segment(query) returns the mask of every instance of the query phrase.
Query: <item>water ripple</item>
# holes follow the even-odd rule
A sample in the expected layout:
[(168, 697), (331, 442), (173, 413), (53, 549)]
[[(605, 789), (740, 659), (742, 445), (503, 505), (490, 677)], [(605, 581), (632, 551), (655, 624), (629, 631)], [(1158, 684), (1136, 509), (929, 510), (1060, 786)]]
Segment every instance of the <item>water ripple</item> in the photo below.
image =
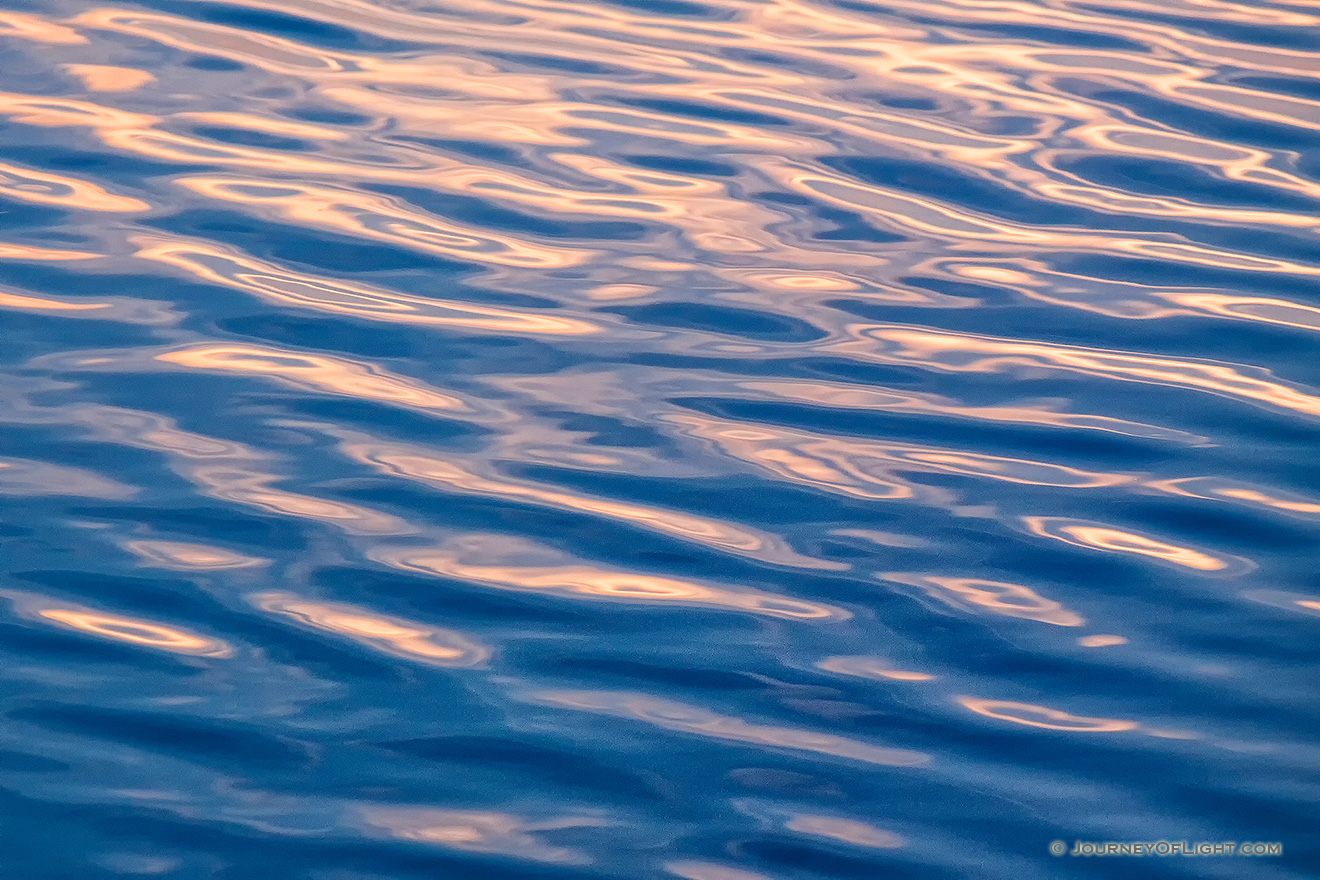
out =
[[(1314, 654), (1320, 474), (1306, 453), (1320, 438), (1320, 298), (1320, 5), (1219, 0), (316, 0), (22, 0), (0, 14), (0, 502), (1, 593), (0, 798), (8, 809), (3, 866), (21, 877), (214, 876), (310, 880), (666, 876), (697, 880), (884, 877), (1304, 877), (1317, 860)], [(1051, 840), (1281, 841), (1282, 857), (1140, 860), (1054, 858)]]

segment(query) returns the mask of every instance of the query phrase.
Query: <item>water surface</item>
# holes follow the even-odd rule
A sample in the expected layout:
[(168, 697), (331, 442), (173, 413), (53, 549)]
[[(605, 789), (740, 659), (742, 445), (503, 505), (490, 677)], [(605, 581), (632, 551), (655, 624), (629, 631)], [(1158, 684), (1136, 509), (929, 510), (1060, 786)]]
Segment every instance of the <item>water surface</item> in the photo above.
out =
[[(1320, 390), (1320, 6), (1311, 0), (588, 0), (9, 0), (0, 14), (0, 859), (5, 877), (45, 878), (849, 880), (853, 878), (1304, 878), (1320, 864), (1317, 683)], [(1131, 859), (1051, 857), (1050, 841), (1280, 841), (1283, 856)]]

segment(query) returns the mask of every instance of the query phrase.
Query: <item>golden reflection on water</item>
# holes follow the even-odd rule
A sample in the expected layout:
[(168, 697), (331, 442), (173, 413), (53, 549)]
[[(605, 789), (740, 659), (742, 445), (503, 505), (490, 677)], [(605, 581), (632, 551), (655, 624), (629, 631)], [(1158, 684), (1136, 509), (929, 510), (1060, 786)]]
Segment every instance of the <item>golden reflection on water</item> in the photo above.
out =
[(891, 849), (900, 848), (905, 845), (904, 839), (899, 835), (856, 820), (822, 815), (800, 814), (794, 816), (786, 822), (785, 827), (789, 830), (804, 834), (826, 838), (859, 846), (876, 849)]
[(914, 682), (934, 680), (936, 676), (927, 673), (895, 669), (882, 658), (863, 656), (837, 656), (824, 659), (814, 664), (820, 669), (841, 674), (860, 677)]
[(206, 571), (248, 568), (264, 565), (271, 560), (248, 556), (215, 546), (186, 542), (151, 540), (124, 541), (123, 548), (145, 560), (145, 564), (184, 571)]
[(1236, 503), (1289, 515), (1311, 518), (1320, 514), (1320, 502), (1274, 489), (1264, 489), (1221, 477), (1192, 477), (1152, 482), (1147, 483), (1150, 488), (1180, 496), (1231, 503)]
[[(725, 22), (682, 22), (633, 10), (581, 10), (557, 3), (520, 4), (522, 48), (655, 75), (625, 88), (652, 101), (697, 99), (735, 112), (773, 113), (793, 126), (754, 125), (567, 96), (564, 72), (494, 63), (486, 53), (508, 51), (508, 24), (499, 5), (465, 2), (463, 14), (425, 14), (346, 2), (300, 3), (291, 13), (425, 46), (407, 58), (334, 50), (244, 29), (167, 14), (93, 8), (68, 22), (100, 40), (107, 31), (233, 61), (297, 82), (323, 100), (386, 120), (402, 134), (547, 147), (543, 167), (519, 172), (392, 140), (373, 143), (369, 161), (344, 129), (225, 111), (148, 116), (61, 99), (10, 96), (16, 119), (36, 124), (91, 125), (112, 147), (165, 161), (195, 161), (261, 171), (262, 177), (182, 177), (178, 182), (214, 199), (243, 204), (292, 222), (509, 267), (541, 268), (595, 259), (595, 251), (503, 236), (423, 214), (405, 203), (347, 188), (345, 181), (386, 181), (530, 208), (545, 216), (633, 217), (673, 228), (701, 251), (752, 256), (782, 272), (827, 272), (843, 262), (875, 270), (887, 258), (773, 229), (785, 214), (735, 196), (723, 183), (669, 171), (629, 169), (589, 149), (593, 135), (637, 135), (742, 153), (738, 160), (756, 172), (925, 238), (1028, 244), (1039, 249), (1133, 254), (1206, 265), (1305, 274), (1320, 271), (1306, 264), (1224, 251), (1154, 233), (1145, 237), (1012, 223), (909, 192), (847, 179), (810, 163), (844, 137), (880, 150), (925, 157), (1049, 202), (1074, 203), (1103, 212), (1314, 228), (1316, 218), (1297, 213), (1242, 210), (1105, 188), (1059, 168), (1057, 158), (1071, 153), (1051, 141), (1070, 139), (1090, 150), (1200, 162), (1229, 177), (1301, 192), (1316, 185), (1277, 166), (1272, 153), (1148, 125), (1059, 89), (1058, 78), (1081, 74), (1115, 78), (1206, 110), (1305, 127), (1313, 123), (1313, 101), (1207, 81), (1225, 59), (1291, 71), (1314, 58), (1288, 49), (1267, 53), (1163, 25), (1015, 3), (990, 10), (964, 3), (939, 4), (948, 22), (925, 25), (782, 0), (750, 7), (734, 3)], [(1166, 56), (946, 38), (963, 18), (999, 22), (1006, 7), (1017, 22), (1072, 27), (1146, 41)], [(291, 136), (345, 149), (292, 152), (232, 144), (170, 129), (206, 122)], [(937, 116), (875, 106), (840, 92), (837, 82), (848, 81), (962, 102), (966, 109)], [(16, 34), (85, 43), (88, 37), (32, 16), (11, 16), (7, 27)], [(977, 113), (992, 118), (1004, 110), (1038, 122), (1036, 133), (1010, 136), (977, 130)], [(618, 82), (582, 69), (571, 80), (594, 85)], [(731, 49), (802, 64), (725, 57)], [(926, 7), (902, 2), (893, 8), (925, 21)], [(289, 175), (329, 175), (333, 186), (291, 180)], [(657, 285), (636, 281), (597, 289), (640, 291)], [(264, 0), (243, 5), (264, 11), (288, 5)], [(712, 273), (765, 272), (719, 265)]]
[(878, 576), (885, 580), (916, 586), (929, 596), (955, 608), (973, 613), (986, 611), (1003, 616), (1026, 619), (1067, 627), (1080, 626), (1085, 623), (1084, 618), (1055, 601), (1041, 596), (1027, 586), (972, 578), (956, 578), (931, 575), (887, 572)]
[(266, 512), (301, 519), (315, 520), (356, 535), (406, 535), (417, 531), (414, 527), (399, 518), (358, 505), (282, 490), (269, 485), (281, 479), (277, 475), (234, 467), (228, 464), (190, 466), (184, 472), (206, 495), (259, 509)]
[[(832, 382), (784, 380), (742, 380), (730, 383), (729, 395), (746, 398), (754, 394), (759, 397), (851, 410), (876, 410), (936, 415), (984, 421), (1104, 431), (1131, 436), (1196, 441), (1200, 439), (1184, 432), (1102, 416), (1056, 412), (1041, 406), (966, 406), (930, 394)], [(718, 388), (703, 389), (706, 394), (719, 394)]]
[(1023, 518), (1029, 531), (1033, 534), (1066, 542), (1075, 546), (1108, 552), (1135, 554), (1201, 572), (1237, 573), (1252, 568), (1253, 564), (1241, 558), (1198, 550), (1107, 525), (1059, 517), (1036, 517)]
[(1086, 732), (1109, 733), (1130, 731), (1139, 727), (1137, 722), (1115, 719), (1081, 717), (1047, 707), (1012, 701), (1002, 701), (960, 697), (957, 702), (973, 712), (992, 718), (1032, 727), (1073, 732)]
[(94, 184), (65, 176), (38, 171), (0, 162), (0, 195), (11, 198), (34, 203), (86, 210), (113, 212), (129, 212), (144, 211), (150, 208), (149, 204), (139, 199), (115, 195)]
[[(38, 63), (59, 53), (57, 87), (90, 95), (0, 93), (0, 115), (125, 168), (146, 167), (150, 186), (99, 185), (65, 159), (52, 169), (0, 163), (0, 197), (63, 216), (47, 245), (0, 241), (0, 259), (67, 272), (135, 285), (152, 272), (209, 288), (218, 312), (290, 311), (351, 328), (364, 321), (432, 339), (507, 337), (544, 362), (476, 369), (493, 393), (441, 389), (362, 357), (197, 335), (214, 315), (123, 297), (0, 291), (0, 306), (34, 323), (65, 317), (149, 325), (153, 348), (80, 353), (26, 365), (55, 372), (189, 370), (225, 374), (227, 387), (260, 388), (262, 381), (466, 420), (491, 430), (479, 450), (396, 444), (326, 428), (355, 467), (458, 494), (607, 521), (761, 563), (825, 572), (850, 567), (798, 553), (788, 538), (706, 511), (616, 498), (514, 474), (528, 464), (670, 480), (752, 474), (768, 487), (787, 482), (889, 514), (901, 500), (1013, 524), (1039, 537), (1195, 574), (1242, 574), (1252, 561), (1076, 516), (1077, 507), (1155, 495), (1190, 510), (1210, 502), (1226, 515), (1315, 519), (1316, 499), (1231, 477), (1112, 472), (1062, 443), (1027, 443), (1023, 458), (975, 451), (987, 432), (1083, 431), (1140, 452), (1211, 444), (1215, 438), (1093, 410), (1122, 399), (1103, 382), (1135, 383), (1160, 399), (1149, 408), (1174, 423), (1183, 391), (1209, 394), (1305, 420), (1320, 417), (1320, 391), (1267, 371), (1269, 344), (1320, 330), (1320, 308), (1273, 291), (1314, 281), (1320, 193), (1301, 151), (1228, 142), (1228, 126), (1248, 127), (1259, 143), (1320, 131), (1320, 101), (1281, 92), (1320, 73), (1317, 53), (1215, 37), (1206, 21), (1311, 32), (1320, 27), (1315, 0), (1260, 6), (1227, 2), (896, 0), (874, 9), (817, 6), (802, 0), (710, 0), (708, 21), (644, 7), (555, 0), (453, 0), (439, 7), (354, 0), (228, 0), (229, 7), (281, 14), (406, 44), (401, 50), (360, 50), (187, 17), (211, 4), (182, 4), (177, 14), (95, 7), (66, 20), (0, 11), (0, 37), (27, 43)], [(316, 455), (266, 454), (259, 439), (205, 436), (163, 414), (101, 405), (88, 381), (85, 402), (5, 413), (37, 425), (78, 425), (96, 440), (151, 452), (200, 495), (246, 508), (255, 521), (282, 516), (356, 535), (363, 556), (401, 571), (559, 598), (733, 611), (799, 622), (849, 619), (812, 577), (784, 592), (635, 571), (503, 537), (447, 532), (304, 489)], [(764, 725), (643, 694), (549, 690), (535, 699), (707, 739), (896, 766), (922, 766), (930, 756), (793, 727)], [(598, 823), (587, 816), (535, 821), (510, 812), (371, 805), (357, 817), (376, 835), (428, 846), (572, 865), (590, 857), (543, 841), (543, 832)], [(269, 592), (247, 597), (263, 611), (393, 657), (441, 667), (481, 665), (492, 649), (463, 634), (349, 605)], [(479, 273), (479, 284), (533, 306), (495, 304), (448, 280), (395, 291), (427, 270), (334, 272), (307, 260), (274, 256), (273, 240), (287, 232), (346, 239)], [(881, 574), (947, 608), (1075, 628), (1087, 622), (1040, 587), (919, 571)], [(185, 655), (230, 657), (229, 644), (155, 621), (42, 603), (30, 605), (37, 620), (104, 639)], [(138, 490), (85, 469), (9, 457), (0, 461), (0, 494), (129, 500)], [(147, 565), (189, 572), (231, 572), (273, 561), (201, 543), (135, 538), (120, 544)], [(962, 708), (998, 722), (1066, 732), (1126, 732), (1138, 722), (1081, 716), (1030, 703), (960, 697)], [(837, 360), (944, 374), (905, 384), (738, 371), (738, 365)], [(785, 830), (866, 848), (896, 848), (903, 838), (859, 821), (810, 812), (775, 819)], [(686, 305), (741, 309), (792, 325), (795, 341), (769, 341), (723, 317), (698, 330), (646, 319)], [(862, 652), (818, 660), (818, 670), (908, 687), (937, 677)], [(683, 452), (609, 445), (542, 409), (656, 429)], [(914, 538), (827, 521), (820, 533), (865, 539), (869, 556), (956, 551), (945, 538)], [(813, 408), (807, 423), (865, 412), (869, 424), (826, 433), (729, 416), (740, 407)], [(1242, 335), (1236, 364), (1187, 355), (1180, 321)], [(245, 216), (254, 239), (195, 224), (192, 238), (155, 228), (171, 209)], [(971, 334), (1006, 302), (1042, 313), (1037, 339)], [(696, 859), (664, 863), (686, 880), (770, 880), (758, 872)], [(1293, 615), (1320, 616), (1318, 596), (1251, 588), (1236, 595)], [(1151, 352), (1080, 346), (1073, 330), (1119, 324)], [(1195, 287), (1108, 279), (1106, 267), (1140, 262)], [(1015, 378), (1087, 385), (1074, 399), (1026, 399)], [(214, 95), (196, 60), (231, 61), (239, 94)], [(555, 369), (581, 342), (616, 360), (601, 369)], [(834, 158), (907, 161), (910, 170), (845, 173)], [(628, 153), (675, 153), (670, 168), (634, 167)], [(655, 361), (691, 354), (720, 365), (662, 370)], [(1126, 645), (1123, 635), (1078, 636), (1083, 649)], [(1155, 171), (1170, 168), (1206, 185), (1162, 186)], [(460, 201), (501, 222), (446, 216)], [(827, 211), (862, 228), (831, 238)], [(1037, 517), (997, 511), (1029, 495)], [(1283, 84), (1253, 87), (1243, 73), (1274, 72)], [(1103, 160), (1153, 172), (1103, 176)], [(718, 416), (686, 406), (690, 397), (719, 400)], [(1171, 109), (1125, 108), (1123, 94)], [(910, 523), (880, 527), (921, 533), (923, 510)], [(747, 522), (777, 520), (780, 511), (754, 509)], [(272, 417), (262, 427), (316, 431)], [(947, 483), (983, 496), (965, 505)], [(687, 155), (715, 170), (680, 170)], [(615, 232), (575, 233), (598, 220)]]
[(369, 612), (351, 605), (318, 602), (302, 599), (289, 593), (264, 593), (248, 596), (249, 601), (262, 610), (292, 618), (305, 626), (334, 633), (372, 649), (398, 657), (430, 665), (450, 667), (470, 667), (482, 664), (492, 656), (489, 648), (457, 632)]
[[(1277, 297), (1249, 296), (1175, 287), (1154, 287), (1075, 273), (1059, 272), (1040, 260), (1000, 258), (995, 265), (939, 259), (927, 263), (931, 271), (992, 282), (1030, 299), (1118, 318), (1137, 319), (1169, 318), (1187, 315), (1271, 324), (1306, 330), (1320, 329), (1320, 309)], [(1312, 195), (1320, 196), (1320, 184)]]
[(139, 258), (173, 266), (192, 276), (251, 294), (276, 306), (301, 308), (367, 320), (483, 331), (562, 335), (585, 335), (599, 332), (595, 324), (564, 316), (520, 312), (509, 309), (404, 294), (282, 269), (274, 264), (236, 254), (206, 242), (138, 236)]
[(36, 246), (11, 243), (0, 243), (0, 259), (6, 259), (26, 261), (79, 261), (99, 258), (100, 254), (81, 251), (44, 248)]
[(36, 296), (26, 292), (6, 291), (0, 288), (0, 308), (56, 316), (67, 319), (115, 322), (144, 325), (170, 325), (177, 322), (179, 315), (169, 304), (148, 300), (117, 296), (92, 299), (80, 299), (56, 298), (46, 295)]
[(867, 359), (895, 363), (909, 362), (944, 371), (992, 373), (1015, 369), (1038, 369), (1078, 373), (1103, 378), (1163, 385), (1210, 392), (1255, 404), (1297, 412), (1310, 417), (1320, 416), (1320, 397), (1277, 381), (1250, 375), (1244, 368), (1137, 354), (977, 336), (893, 325), (871, 325), (852, 328), (857, 340), (832, 344), (830, 349)]
[[(300, 226), (319, 228), (407, 248), (484, 263), (540, 269), (562, 268), (578, 264), (591, 254), (586, 250), (538, 245), (411, 210), (401, 200), (283, 181), (276, 183), (253, 179), (184, 177), (174, 182), (206, 196), (247, 206), (263, 215), (273, 215)], [(291, 136), (307, 136), (294, 131), (282, 131)]]
[(373, 365), (356, 363), (345, 358), (309, 354), (249, 344), (214, 344), (157, 354), (154, 360), (192, 368), (240, 374), (272, 376), (297, 387), (392, 404), (425, 409), (460, 410), (466, 408), (460, 399), (391, 374)]
[(146, 71), (132, 68), (104, 65), (74, 64), (65, 64), (63, 69), (79, 78), (88, 90), (94, 92), (112, 92), (132, 90), (140, 87), (155, 80), (155, 76)]
[[(1090, 251), (1160, 259), (1168, 262), (1306, 276), (1320, 275), (1320, 268), (1292, 261), (1224, 251), (1200, 245), (1092, 234), (1066, 233), (1053, 229), (1011, 223), (945, 204), (935, 199), (861, 183), (846, 177), (785, 165), (777, 167), (768, 163), (762, 166), (778, 183), (807, 197), (867, 216), (878, 226), (901, 235), (937, 240), (990, 242), (1032, 250)], [(1200, 218), (1206, 211), (1175, 212), (1168, 208), (1154, 212), (1147, 207), (1143, 214), (1187, 213)], [(1056, 185), (1047, 187), (1045, 195), (1055, 197), (1066, 191)], [(1320, 225), (1320, 221), (1311, 219), (1286, 225)], [(1233, 214), (1232, 219), (1238, 221), (1257, 219)]]
[(319, 521), (353, 535), (408, 535), (418, 530), (400, 518), (361, 506), (278, 489), (270, 485), (283, 478), (263, 468), (271, 466), (271, 457), (244, 444), (182, 430), (170, 419), (153, 413), (85, 404), (68, 415), (69, 420), (90, 429), (96, 438), (165, 454), (173, 470), (196, 486), (206, 496), (259, 509), (264, 512)]
[(186, 18), (106, 8), (88, 10), (69, 21), (89, 29), (116, 31), (150, 39), (167, 46), (210, 54), (251, 63), (264, 60), (271, 70), (292, 74), (307, 73), (319, 70), (339, 70), (341, 66), (328, 57), (321, 56), (294, 42), (252, 31), (190, 20)]
[(38, 297), (4, 292), (0, 291), (0, 307), (23, 310), (69, 312), (80, 312), (102, 310), (111, 307), (109, 303), (97, 302), (71, 302), (51, 299), (47, 297)]
[(459, 460), (447, 458), (417, 447), (377, 443), (346, 443), (341, 449), (351, 458), (369, 465), (383, 473), (415, 480), (449, 491), (459, 491), (559, 509), (565, 509), (633, 524), (716, 549), (779, 564), (798, 567), (840, 570), (848, 566), (804, 556), (795, 552), (780, 538), (748, 527), (644, 505), (606, 499), (569, 491), (548, 489), (530, 481), (517, 481), (479, 474)]
[(1116, 635), (1097, 634), (1095, 635), (1085, 636), (1078, 639), (1078, 644), (1083, 647), (1105, 647), (1116, 646), (1125, 644), (1129, 641), (1124, 637)]
[(260, 454), (237, 442), (203, 435), (181, 429), (173, 419), (151, 412), (96, 405), (80, 405), (69, 413), (70, 420), (91, 430), (94, 435), (105, 440), (163, 453), (170, 456), (188, 460), (231, 459), (235, 461), (261, 459)]
[(794, 620), (840, 620), (851, 616), (847, 611), (829, 605), (744, 589), (729, 589), (672, 578), (606, 569), (572, 561), (555, 565), (498, 564), (497, 558), (504, 555), (517, 556), (519, 550), (526, 552), (519, 542), (481, 539), (461, 541), (454, 546), (424, 549), (378, 548), (368, 554), (375, 561), (407, 571), (449, 577), (494, 588), (621, 601), (716, 608)]
[(709, 862), (694, 860), (672, 860), (664, 863), (665, 871), (684, 880), (772, 880), (766, 874)]
[(13, 12), (0, 12), (0, 36), (14, 37), (52, 45), (74, 45), (85, 44), (89, 41), (73, 29), (50, 21), (37, 15)]
[(223, 640), (198, 635), (179, 628), (144, 620), (65, 607), (41, 608), (34, 603), (25, 611), (38, 618), (63, 627), (119, 642), (187, 655), (222, 658), (231, 656), (234, 650)]
[(1174, 302), (1200, 311), (1235, 319), (1274, 324), (1306, 330), (1320, 330), (1320, 308), (1270, 297), (1232, 295), (1204, 292), (1186, 293), (1161, 293), (1160, 295)]
[(660, 415), (662, 420), (678, 427), (685, 435), (708, 442), (720, 452), (789, 481), (835, 493), (876, 500), (919, 500), (932, 505), (950, 506), (948, 491), (914, 484), (901, 477), (900, 473), (948, 473), (1028, 485), (1080, 488), (1097, 488), (1124, 484), (1133, 479), (1127, 475), (1090, 472), (1062, 465), (906, 444), (868, 442), (764, 425), (728, 421), (688, 414)]
[(88, 470), (26, 459), (0, 458), (0, 496), (38, 497), (47, 496), (69, 496), (104, 499), (128, 499), (138, 494), (138, 489)]
[(10, 115), (15, 122), (46, 127), (85, 126), (107, 135), (116, 130), (137, 128), (150, 125), (156, 121), (156, 117), (119, 110), (96, 103), (71, 99), (9, 93), (0, 93), (0, 114)]
[(574, 849), (548, 845), (535, 836), (534, 831), (604, 824), (591, 817), (532, 822), (508, 813), (489, 811), (470, 811), (420, 807), (412, 808), (382, 806), (361, 808), (361, 818), (369, 827), (384, 831), (396, 838), (465, 852), (487, 853), (542, 862), (562, 864), (587, 864), (592, 860)]
[(930, 756), (917, 751), (881, 747), (835, 735), (784, 727), (759, 725), (692, 706), (643, 694), (606, 691), (543, 691), (535, 694), (533, 699), (547, 704), (637, 720), (665, 729), (715, 739), (829, 755), (874, 764), (908, 767), (923, 766), (930, 762)]

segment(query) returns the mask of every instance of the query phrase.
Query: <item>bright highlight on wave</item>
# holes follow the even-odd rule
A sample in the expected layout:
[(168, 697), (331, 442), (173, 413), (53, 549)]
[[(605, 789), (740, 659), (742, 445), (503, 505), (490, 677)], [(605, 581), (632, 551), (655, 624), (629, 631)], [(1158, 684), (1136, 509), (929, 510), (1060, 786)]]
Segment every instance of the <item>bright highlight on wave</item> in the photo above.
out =
[(24, 617), (62, 629), (78, 632), (108, 641), (177, 654), (201, 657), (226, 658), (233, 656), (234, 648), (224, 640), (199, 634), (189, 629), (151, 620), (101, 612), (67, 605), (56, 605), (33, 596), (13, 595), (16, 608)]
[(125, 541), (124, 548), (137, 555), (151, 565), (187, 571), (206, 571), (248, 568), (264, 565), (268, 560), (249, 556), (218, 547), (195, 543), (152, 540)]
[(406, 659), (430, 665), (452, 667), (467, 667), (480, 665), (490, 658), (492, 652), (489, 648), (457, 632), (369, 612), (351, 605), (310, 601), (285, 593), (265, 593), (249, 596), (248, 600), (261, 610), (288, 617), (305, 626), (342, 636), (372, 649)]
[(197, 369), (251, 375), (268, 375), (303, 388), (397, 405), (440, 410), (463, 410), (464, 403), (455, 397), (390, 374), (373, 366), (357, 364), (350, 360), (250, 345), (208, 345), (163, 353), (156, 356), (157, 361)]
[(888, 572), (879, 576), (884, 580), (911, 585), (919, 588), (927, 595), (957, 609), (975, 613), (987, 612), (1009, 617), (1028, 619), (1050, 624), (1069, 627), (1082, 625), (1086, 622), (1080, 615), (1022, 585), (971, 578), (954, 578), (942, 576)]
[(361, 812), (362, 819), (369, 828), (385, 832), (399, 839), (465, 852), (486, 853), (540, 862), (563, 864), (588, 864), (591, 860), (582, 853), (566, 847), (554, 847), (543, 842), (532, 832), (601, 824), (590, 817), (532, 821), (507, 813), (492, 811), (471, 811), (422, 807), (410, 808), (380, 806), (363, 808)]
[(1248, 560), (1186, 547), (1115, 527), (1058, 517), (1025, 517), (1024, 522), (1031, 533), (1085, 548), (1107, 552), (1132, 554), (1206, 573), (1237, 573), (1251, 569), (1253, 565)]
[(706, 607), (794, 620), (842, 620), (852, 615), (842, 609), (824, 604), (743, 589), (737, 590), (706, 585), (674, 578), (633, 573), (572, 562), (556, 565), (520, 565), (478, 561), (478, 554), (455, 549), (403, 549), (384, 548), (370, 552), (372, 559), (402, 570), (454, 578), (494, 588), (648, 604)]
[(1094, 718), (1073, 715), (1063, 711), (1026, 703), (959, 697), (958, 702), (971, 711), (988, 717), (1031, 727), (1073, 732), (1094, 733), (1113, 733), (1134, 730), (1139, 726), (1137, 722), (1116, 719)]

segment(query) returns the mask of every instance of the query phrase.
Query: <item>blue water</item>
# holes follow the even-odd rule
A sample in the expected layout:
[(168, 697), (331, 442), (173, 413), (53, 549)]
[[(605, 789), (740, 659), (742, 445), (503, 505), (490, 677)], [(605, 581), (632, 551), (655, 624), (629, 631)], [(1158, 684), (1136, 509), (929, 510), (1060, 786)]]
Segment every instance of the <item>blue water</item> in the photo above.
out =
[[(38, 880), (144, 877), (239, 880), (869, 880), (873, 878), (1298, 878), (1320, 876), (1320, 654), (1320, 238), (1320, 4), (1310, 0), (203, 0), (7, 0), (0, 29), (0, 876)], [(1051, 842), (1277, 843), (1274, 856), (1052, 856)]]

